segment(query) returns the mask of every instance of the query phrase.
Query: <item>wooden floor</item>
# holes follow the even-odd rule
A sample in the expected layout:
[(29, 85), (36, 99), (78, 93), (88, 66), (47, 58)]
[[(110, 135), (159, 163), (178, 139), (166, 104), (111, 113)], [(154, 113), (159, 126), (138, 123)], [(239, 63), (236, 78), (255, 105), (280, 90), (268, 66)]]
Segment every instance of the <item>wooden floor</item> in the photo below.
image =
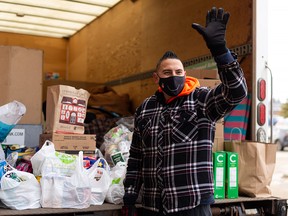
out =
[(117, 205), (105, 203), (103, 205), (91, 206), (89, 208), (81, 209), (74, 209), (68, 208), (70, 209), (41, 208), (36, 209), (24, 210), (22, 210), (0, 209), (0, 215), (24, 215), (34, 215), (32, 216), (41, 215), (81, 215), (81, 216), (85, 215), (110, 216), (116, 216), (120, 215), (121, 205)]

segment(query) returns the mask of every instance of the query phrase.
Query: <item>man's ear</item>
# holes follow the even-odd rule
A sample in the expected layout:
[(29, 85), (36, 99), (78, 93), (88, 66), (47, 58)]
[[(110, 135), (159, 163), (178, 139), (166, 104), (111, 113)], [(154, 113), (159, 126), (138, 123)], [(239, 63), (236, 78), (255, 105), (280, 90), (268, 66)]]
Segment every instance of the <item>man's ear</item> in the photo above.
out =
[(157, 72), (153, 72), (153, 79), (156, 85), (157, 84), (159, 83), (159, 78), (157, 74), (155, 73)]

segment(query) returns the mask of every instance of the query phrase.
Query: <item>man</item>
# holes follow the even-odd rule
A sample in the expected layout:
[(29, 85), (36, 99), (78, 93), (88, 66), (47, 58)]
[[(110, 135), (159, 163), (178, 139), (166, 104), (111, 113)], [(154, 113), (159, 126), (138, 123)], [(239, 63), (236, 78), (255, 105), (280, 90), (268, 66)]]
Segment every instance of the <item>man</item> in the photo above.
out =
[(238, 63), (235, 56), (226, 47), (225, 35), (226, 27), (230, 14), (221, 9), (212, 8), (208, 13), (206, 19), (206, 27), (193, 23), (192, 27), (202, 35), (217, 64), (219, 76), (222, 82), (215, 89), (201, 88), (197, 79), (187, 76), (182, 63), (172, 51), (167, 51), (157, 64), (155, 73), (153, 75), (154, 81), (159, 84), (159, 89), (155, 94), (145, 100), (135, 113), (135, 125), (128, 163), (125, 185), (124, 205), (122, 209), (122, 215), (137, 215), (135, 204), (140, 188), (143, 182), (143, 192), (142, 197), (143, 215), (153, 216), (168, 215), (173, 216), (182, 215), (211, 215), (210, 204), (214, 203), (213, 190), (213, 178), (212, 149), (215, 131), (215, 122), (222, 118), (247, 96), (247, 87), (243, 72)]

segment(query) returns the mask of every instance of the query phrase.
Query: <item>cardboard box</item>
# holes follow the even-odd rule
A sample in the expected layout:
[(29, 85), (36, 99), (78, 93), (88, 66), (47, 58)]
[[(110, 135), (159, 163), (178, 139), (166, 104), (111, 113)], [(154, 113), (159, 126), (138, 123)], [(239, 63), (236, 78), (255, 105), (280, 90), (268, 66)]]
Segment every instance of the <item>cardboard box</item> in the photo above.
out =
[(212, 70), (196, 69), (186, 69), (186, 75), (189, 76), (196, 77), (194, 78), (201, 79), (219, 79), (219, 77), (218, 70)]
[(223, 119), (222, 119), (217, 122), (216, 121), (215, 128), (215, 134), (214, 139), (213, 152), (219, 151), (223, 151), (224, 149), (224, 124)]
[(215, 138), (224, 138), (224, 122), (222, 121), (218, 121), (220, 122), (216, 122), (215, 127), (216, 131), (215, 129)]
[(213, 152), (222, 151), (224, 151), (224, 138), (214, 138)]
[(16, 100), (22, 103), (26, 106), (26, 113), (19, 122), (19, 124), (41, 124), (42, 118), (42, 88), (43, 66), (43, 51), (41, 50), (27, 49), (22, 47), (12, 46), (0, 46), (0, 73), (1, 77), (0, 82), (1, 90), (0, 105), (4, 105), (14, 100)]
[(96, 135), (94, 134), (60, 134), (55, 133), (51, 134), (41, 134), (40, 137), (39, 147), (41, 148), (43, 144), (44, 144), (46, 140), (49, 140), (54, 143), (56, 151), (62, 151), (66, 153), (68, 151), (81, 151), (85, 151), (89, 152), (94, 151), (95, 153), (96, 145)]
[(15, 145), (15, 144), (20, 146), (20, 148), (24, 148), (25, 146), (25, 129), (17, 129), (13, 128), (9, 133), (5, 139), (1, 144), (4, 145)]
[(46, 101), (47, 93), (47, 89), (49, 86), (58, 85), (66, 85), (76, 87), (74, 88), (79, 89), (81, 88), (86, 90), (89, 91), (93, 88), (95, 89), (96, 88), (104, 87), (104, 85), (99, 83), (90, 82), (78, 81), (67, 80), (57, 79), (54, 79), (50, 80), (44, 80), (43, 83), (42, 102)]
[(201, 87), (205, 87), (214, 88), (221, 83), (221, 81), (217, 79), (198, 79), (200, 83), (200, 84)]
[[(95, 149), (94, 151), (90, 150), (82, 150), (83, 152), (83, 156), (87, 156), (94, 157), (95, 155)], [(62, 151), (56, 150), (59, 152), (60, 152), (73, 155), (79, 155), (79, 152), (80, 150), (73, 151), (75, 150)]]
[(227, 155), (226, 160), (226, 183), (226, 197), (230, 199), (231, 198), (238, 198), (238, 153), (232, 152), (226, 152)]
[(213, 152), (213, 164), (214, 182), (214, 198), (217, 199), (224, 199), (225, 197), (225, 183), (226, 165), (226, 154), (224, 151), (221, 151), (217, 152)]
[(41, 124), (36, 125), (26, 124), (17, 124), (10, 132), (6, 138), (2, 143), (2, 144), (9, 145), (17, 144), (18, 145), (22, 148), (23, 147), (30, 147), (34, 148), (38, 146), (39, 144), (39, 135), (43, 133), (43, 129)]

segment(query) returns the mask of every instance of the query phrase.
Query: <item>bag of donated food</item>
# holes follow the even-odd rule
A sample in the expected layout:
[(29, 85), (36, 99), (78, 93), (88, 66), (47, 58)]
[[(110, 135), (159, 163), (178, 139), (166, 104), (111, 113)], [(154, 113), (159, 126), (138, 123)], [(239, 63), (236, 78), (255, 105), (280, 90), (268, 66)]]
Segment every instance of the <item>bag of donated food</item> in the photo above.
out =
[(45, 133), (63, 133), (84, 134), (84, 121), (86, 117), (87, 106), (90, 93), (83, 89), (77, 89), (73, 87), (65, 85), (55, 85), (47, 87), (46, 115), (46, 124)]
[[(26, 113), (26, 109), (25, 105), (15, 100), (2, 106), (0, 106), (0, 143), (2, 143), (6, 138), (10, 132), (20, 120), (25, 113)], [(1, 160), (5, 160), (5, 154), (2, 148), (0, 148), (0, 158)]]
[(103, 204), (110, 185), (111, 183), (110, 173), (110, 169), (109, 165), (105, 159), (103, 158), (99, 158), (92, 166), (92, 167), (87, 170), (87, 175), (88, 173), (91, 187), (91, 205), (101, 205)]
[(56, 151), (53, 142), (46, 140), (41, 149), (34, 154), (31, 158), (31, 162), (33, 170), (33, 174), (36, 176), (42, 176), (47, 174), (51, 174), (51, 173), (64, 176), (71, 176), (75, 171), (77, 163), (77, 155), (72, 155)]
[(91, 196), (91, 191), (90, 180), (88, 177), (87, 171), (83, 165), (83, 153), (84, 152), (80, 151), (76, 161), (76, 168), (74, 172), (71, 176), (64, 176), (53, 172), (49, 173), (45, 173), (40, 179), (41, 191), (41, 199), (40, 203), (43, 208), (74, 208), (78, 209), (87, 208), (90, 206)]
[(1, 177), (1, 181), (0, 198), (3, 204), (12, 209), (19, 210), (41, 208), (40, 202), (41, 192), (40, 185), (36, 178), (33, 174), (12, 168), (8, 171)]

